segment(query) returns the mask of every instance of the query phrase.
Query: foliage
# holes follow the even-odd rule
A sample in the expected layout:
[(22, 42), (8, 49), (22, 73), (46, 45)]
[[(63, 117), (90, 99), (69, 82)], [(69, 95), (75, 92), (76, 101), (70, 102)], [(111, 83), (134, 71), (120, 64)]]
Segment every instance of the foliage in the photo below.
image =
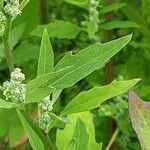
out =
[[(143, 102), (137, 95), (130, 91), (129, 94), (129, 109), (128, 107), (127, 94), (128, 90), (134, 87), (134, 91), (144, 99), (149, 99), (150, 95), (150, 72), (149, 68), (150, 60), (150, 48), (149, 44), (150, 38), (150, 21), (149, 12), (150, 4), (149, 0), (118, 0), (114, 2), (102, 0), (55, 0), (51, 1), (45, 0), (4, 0), (0, 0), (0, 95), (0, 149), (14, 149), (53, 150), (57, 149), (64, 150), (84, 150), (113, 149), (120, 149), (125, 150), (140, 149), (140, 144), (143, 149), (149, 149), (149, 120), (147, 115), (149, 106), (149, 102)], [(134, 86), (142, 79), (142, 83), (138, 86)], [(132, 125), (135, 131), (133, 132)]]

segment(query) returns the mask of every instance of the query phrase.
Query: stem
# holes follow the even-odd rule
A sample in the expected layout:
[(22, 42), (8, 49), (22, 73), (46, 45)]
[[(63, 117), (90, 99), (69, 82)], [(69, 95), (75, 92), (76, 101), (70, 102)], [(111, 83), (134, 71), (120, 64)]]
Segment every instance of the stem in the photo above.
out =
[(4, 34), (3, 39), (4, 47), (4, 51), (7, 63), (10, 73), (14, 70), (14, 64), (11, 50), (10, 46), (9, 39), (11, 28), (12, 20), (11, 22), (11, 17), (7, 16), (6, 23), (5, 31)]
[(47, 5), (48, 7), (47, 2), (47, 0), (40, 0), (40, 8), (41, 22), (43, 24), (47, 24), (48, 22), (48, 10)]
[[(111, 82), (112, 82), (113, 78), (114, 78), (113, 67), (113, 61), (111, 58), (110, 61), (106, 64), (105, 71), (105, 83), (108, 84)], [(106, 41), (111, 41), (112, 40), (112, 36), (113, 36), (112, 30), (108, 30), (110, 31), (106, 31)], [(110, 12), (106, 14), (106, 22), (111, 22), (112, 21), (114, 17), (112, 12)], [(106, 0), (106, 2), (108, 5), (113, 4), (113, 0)]]
[(111, 147), (117, 136), (119, 132), (119, 129), (117, 127), (116, 129), (108, 144), (105, 150), (110, 150)]

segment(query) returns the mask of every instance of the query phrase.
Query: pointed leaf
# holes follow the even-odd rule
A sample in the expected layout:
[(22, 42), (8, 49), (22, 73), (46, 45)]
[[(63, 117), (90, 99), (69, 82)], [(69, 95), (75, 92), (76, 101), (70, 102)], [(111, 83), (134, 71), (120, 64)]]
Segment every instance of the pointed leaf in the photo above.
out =
[(70, 114), (84, 111), (88, 111), (97, 107), (103, 102), (111, 98), (121, 94), (125, 92), (132, 87), (137, 84), (140, 80), (138, 79), (133, 79), (135, 80), (123, 81), (114, 81), (110, 84), (105, 86), (99, 87), (95, 87), (92, 89), (88, 91), (82, 92), (73, 99), (65, 108), (62, 112), (62, 115), (66, 115)]
[(50, 41), (47, 29), (45, 29), (43, 34), (42, 39), (40, 51), (39, 57), (38, 64), (37, 76), (41, 76), (40, 75), (48, 73), (52, 71), (54, 67), (54, 55), (52, 47)]
[(32, 123), (32, 127), (30, 123), (29, 124), (30, 119), (29, 121), (27, 117), (25, 119), (26, 114), (25, 116), (25, 113), (20, 112), (22, 111), (17, 110), (18, 115), (25, 130), (27, 134), (31, 145), (33, 149), (34, 150), (44, 150), (44, 144), (43, 144), (41, 139), (39, 137), (38, 132), (35, 131), (37, 131), (33, 124)]
[(129, 114), (131, 119), (132, 125), (137, 135), (140, 142), (141, 146), (143, 150), (149, 150), (150, 148), (150, 114), (149, 116), (150, 112), (150, 102), (145, 102), (133, 92), (131, 91), (129, 91)]
[(111, 57), (112, 57), (124, 47), (131, 39), (132, 35), (130, 35), (114, 40), (110, 42), (102, 44), (98, 43), (88, 47), (85, 49), (80, 51), (76, 54), (74, 55), (71, 53), (70, 52), (63, 57), (58, 63), (55, 68), (55, 70), (59, 70), (65, 67), (69, 66), (73, 66), (71, 71), (67, 73), (66, 74), (66, 75), (54, 81), (50, 81), (49, 84), (53, 87), (60, 89), (68, 88), (68, 87), (72, 86), (77, 82), (85, 77), (94, 71), (103, 67)]

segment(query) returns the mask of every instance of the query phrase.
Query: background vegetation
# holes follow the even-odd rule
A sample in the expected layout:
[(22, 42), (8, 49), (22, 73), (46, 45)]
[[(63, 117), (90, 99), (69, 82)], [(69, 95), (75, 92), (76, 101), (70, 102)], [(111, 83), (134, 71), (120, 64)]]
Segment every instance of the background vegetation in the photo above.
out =
[[(64, 89), (61, 93), (59, 99), (54, 106), (54, 110), (55, 114), (59, 114), (72, 98), (82, 91), (87, 90), (95, 86), (105, 85), (116, 79), (121, 81), (136, 78), (142, 78), (142, 83), (133, 90), (145, 100), (149, 100), (150, 96), (150, 44), (150, 15), (149, 11), (150, 7), (150, 0), (97, 0), (97, 3), (90, 7), (89, 1), (85, 0), (31, 0), (23, 10), (21, 15), (19, 16), (13, 21), (10, 44), (13, 48), (13, 56), (15, 63), (15, 65), (21, 68), (25, 74), (27, 82), (36, 77), (37, 71), (38, 60), (41, 42), (41, 38), (45, 27), (47, 28), (51, 42), (55, 55), (55, 65), (68, 51), (72, 50), (74, 54), (94, 43), (99, 42), (103, 43), (133, 33), (133, 37), (130, 43), (120, 52), (116, 55), (100, 70), (95, 71), (80, 81), (70, 88)], [(127, 93), (121, 95), (109, 100), (96, 109), (92, 110), (93, 117), (89, 117), (89, 121), (92, 118), (95, 124), (88, 124), (95, 128), (95, 137), (97, 143), (103, 143), (103, 148), (105, 150), (114, 134), (112, 149), (117, 150), (136, 150), (141, 149), (136, 135), (132, 128), (128, 113), (128, 106)], [(8, 110), (0, 109), (0, 150), (7, 149), (25, 150), (31, 149), (26, 133), (15, 110)], [(3, 51), (3, 46), (1, 41), (0, 48), (0, 82), (2, 86), (4, 81), (9, 80), (9, 72)], [(53, 128), (49, 134), (53, 142), (56, 142), (61, 150), (66, 139), (56, 139), (56, 128)], [(37, 111), (33, 104), (28, 108), (32, 113), (33, 118), (36, 120), (37, 116)], [(80, 117), (84, 120), (87, 114), (82, 113)], [(60, 137), (65, 135), (59, 131)], [(66, 132), (70, 132), (70, 129), (65, 128)], [(92, 9), (90, 8), (98, 10), (93, 13)], [(3, 98), (2, 92), (0, 94)], [(76, 116), (71, 117), (76, 118)], [(79, 124), (81, 123), (79, 119)]]

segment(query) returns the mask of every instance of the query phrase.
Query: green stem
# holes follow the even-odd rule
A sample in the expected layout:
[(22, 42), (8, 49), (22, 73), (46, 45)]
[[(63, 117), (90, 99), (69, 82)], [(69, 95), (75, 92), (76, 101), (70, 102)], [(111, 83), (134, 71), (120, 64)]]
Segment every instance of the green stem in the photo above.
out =
[(109, 142), (105, 150), (110, 150), (111, 147), (117, 136), (119, 132), (119, 129), (117, 128), (114, 133)]
[(14, 70), (14, 64), (11, 50), (9, 38), (10, 34), (12, 21), (11, 22), (11, 17), (7, 16), (6, 23), (6, 25), (4, 34), (3, 39), (4, 47), (4, 51), (7, 63), (10, 73)]

